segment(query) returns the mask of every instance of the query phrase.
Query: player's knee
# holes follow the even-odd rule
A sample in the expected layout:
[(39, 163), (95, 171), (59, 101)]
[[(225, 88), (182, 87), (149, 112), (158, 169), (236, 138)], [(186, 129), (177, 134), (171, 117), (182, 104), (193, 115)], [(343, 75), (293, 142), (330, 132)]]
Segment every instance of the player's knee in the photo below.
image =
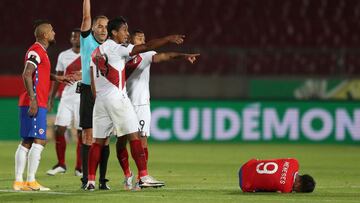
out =
[(82, 137), (83, 135), (83, 144), (90, 145), (91, 145), (93, 141), (92, 130), (93, 129), (85, 129), (87, 130), (83, 130)]
[(87, 145), (91, 145), (93, 143), (93, 139), (88, 137), (85, 137), (85, 139), (83, 139), (83, 143)]
[(33, 143), (39, 144), (43, 146), (45, 146), (47, 144), (47, 140), (39, 139), (34, 139), (34, 142)]
[(120, 136), (122, 137), (118, 137), (117, 140), (116, 146), (120, 148), (122, 148), (126, 146), (127, 142), (127, 137), (125, 136)]
[(141, 142), (143, 148), (147, 148), (148, 144), (147, 143), (147, 137), (142, 137), (140, 138)]
[(110, 141), (110, 138), (108, 136), (105, 141), (104, 145), (109, 145)]
[(82, 130), (77, 130), (77, 133), (78, 137), (82, 137)]
[(66, 127), (61, 126), (57, 126), (56, 129), (55, 134), (56, 132), (56, 136), (63, 136), (65, 134), (66, 128)]
[(31, 140), (23, 140), (21, 143), (22, 146), (28, 149), (30, 149), (32, 145), (33, 141), (34, 140), (29, 141)]
[(95, 143), (100, 144), (98, 145), (104, 146), (107, 141), (107, 138), (96, 138), (95, 141)]
[(134, 133), (127, 134), (126, 136), (129, 141), (138, 140), (140, 139), (139, 133), (138, 132), (134, 132)]

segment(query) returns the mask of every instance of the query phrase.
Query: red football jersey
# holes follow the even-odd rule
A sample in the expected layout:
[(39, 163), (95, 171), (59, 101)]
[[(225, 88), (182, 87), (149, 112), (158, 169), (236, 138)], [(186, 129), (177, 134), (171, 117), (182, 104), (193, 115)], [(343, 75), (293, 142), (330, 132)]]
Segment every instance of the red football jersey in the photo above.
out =
[(288, 159), (259, 160), (253, 159), (244, 164), (241, 168), (239, 173), (240, 185), (243, 192), (280, 192), (287, 193), (292, 192), (293, 184), (299, 168), (298, 161), (295, 159), (290, 158)]
[[(47, 54), (46, 50), (40, 43), (36, 42), (29, 48), (25, 56), (25, 62), (24, 64), (28, 63), (32, 63), (36, 68), (36, 69), (33, 75), (33, 83), (36, 97), (39, 107), (43, 107), (46, 108), (49, 94), (50, 84), (50, 72), (51, 68), (50, 61)], [(29, 106), (30, 102), (29, 97), (25, 88), (25, 86), (23, 91), (20, 95), (19, 102), (19, 106)]]

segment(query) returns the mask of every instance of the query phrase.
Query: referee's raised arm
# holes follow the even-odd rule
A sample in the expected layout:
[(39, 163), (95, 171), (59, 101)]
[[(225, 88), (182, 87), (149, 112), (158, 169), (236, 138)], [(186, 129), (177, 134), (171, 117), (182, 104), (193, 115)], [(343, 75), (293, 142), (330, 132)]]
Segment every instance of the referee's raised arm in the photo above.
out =
[(90, 30), (91, 26), (91, 15), (90, 0), (84, 0), (83, 3), (83, 14), (81, 28), (80, 28), (82, 33), (83, 32)]

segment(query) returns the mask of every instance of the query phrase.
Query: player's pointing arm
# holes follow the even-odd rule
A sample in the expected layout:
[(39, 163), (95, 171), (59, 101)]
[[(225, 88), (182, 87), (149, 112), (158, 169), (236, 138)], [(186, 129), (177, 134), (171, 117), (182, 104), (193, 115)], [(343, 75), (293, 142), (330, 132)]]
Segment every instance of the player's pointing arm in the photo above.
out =
[(176, 59), (182, 59), (189, 61), (190, 63), (194, 63), (197, 57), (201, 55), (199, 54), (191, 54), (179, 53), (173, 52), (169, 52), (167, 53), (159, 53), (155, 55), (154, 55), (153, 59), (153, 63), (157, 63), (171, 60)]
[(161, 47), (169, 43), (182, 44), (184, 40), (185, 36), (186, 35), (171, 35), (161, 38), (152, 40), (144, 44), (134, 46), (130, 55), (131, 56), (144, 52), (156, 49), (157, 48)]

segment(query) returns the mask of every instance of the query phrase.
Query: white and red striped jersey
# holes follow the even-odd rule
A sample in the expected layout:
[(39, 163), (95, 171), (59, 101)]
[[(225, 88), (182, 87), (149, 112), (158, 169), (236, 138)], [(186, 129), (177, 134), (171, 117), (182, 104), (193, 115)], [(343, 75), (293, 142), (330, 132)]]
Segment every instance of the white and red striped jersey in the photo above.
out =
[(150, 67), (153, 60), (153, 56), (157, 53), (154, 51), (150, 51), (143, 53), (139, 54), (134, 57), (126, 63), (126, 86), (128, 93), (128, 95), (133, 105), (142, 105), (150, 103), (150, 92), (149, 88), (150, 76)]
[[(56, 67), (56, 71), (60, 71), (64, 72), (64, 75), (67, 75), (75, 73), (73, 72), (81, 71), (81, 64), (80, 53), (76, 53), (71, 49), (69, 49), (64, 51), (59, 54), (57, 63)], [(71, 85), (66, 85), (62, 93), (62, 98), (67, 97), (71, 98), (74, 97), (79, 98), (79, 94), (76, 93), (76, 83), (75, 83)]]
[(125, 79), (125, 63), (131, 59), (129, 55), (131, 52), (134, 46), (130, 44), (118, 44), (114, 41), (110, 39), (107, 40), (97, 48), (93, 52), (90, 66), (93, 67), (93, 71), (94, 81), (96, 89), (96, 97), (100, 97), (107, 96), (115, 94), (126, 94)]

